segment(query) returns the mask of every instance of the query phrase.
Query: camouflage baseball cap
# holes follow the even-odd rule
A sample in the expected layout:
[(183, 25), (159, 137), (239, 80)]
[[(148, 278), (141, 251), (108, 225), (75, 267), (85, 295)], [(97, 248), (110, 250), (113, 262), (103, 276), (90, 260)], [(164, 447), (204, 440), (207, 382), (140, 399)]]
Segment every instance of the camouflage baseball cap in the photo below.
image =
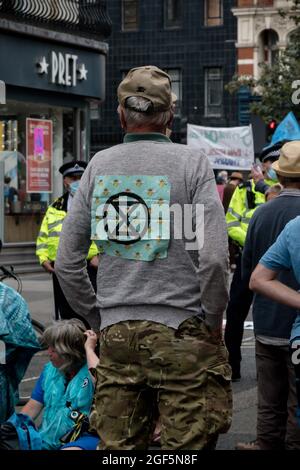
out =
[(166, 111), (170, 109), (172, 105), (177, 99), (176, 95), (171, 90), (171, 78), (167, 73), (155, 66), (144, 66), (131, 69), (118, 87), (118, 99), (120, 104), (124, 107), (126, 107), (126, 99), (130, 97), (142, 97), (151, 101), (152, 105), (151, 112)]

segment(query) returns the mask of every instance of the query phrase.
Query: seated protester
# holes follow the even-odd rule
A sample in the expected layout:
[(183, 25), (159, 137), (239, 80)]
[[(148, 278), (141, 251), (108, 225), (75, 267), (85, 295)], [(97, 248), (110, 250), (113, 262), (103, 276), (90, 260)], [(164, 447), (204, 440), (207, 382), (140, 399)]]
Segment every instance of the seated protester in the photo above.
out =
[(11, 287), (7, 286), (4, 282), (0, 282), (0, 357), (2, 356), (0, 363), (0, 424), (4, 423), (13, 413), (19, 398), (18, 389), (33, 355), (40, 350), (40, 345), (37, 337), (32, 325), (29, 309), (25, 299)]
[[(48, 347), (50, 362), (46, 364), (37, 382), (30, 399), (21, 412), (35, 420), (43, 409), (42, 421), (39, 430), (42, 440), (42, 449), (54, 450), (59, 449), (62, 445), (61, 439), (76, 426), (78, 418), (83, 415), (88, 416), (91, 408), (94, 392), (94, 384), (88, 368), (94, 368), (98, 361), (98, 357), (90, 351), (86, 356), (85, 347), (86, 335), (88, 343), (90, 337), (96, 337), (95, 332), (85, 332), (86, 328), (79, 319), (71, 319), (56, 322), (47, 328), (43, 335), (43, 341)], [(96, 347), (96, 340), (92, 342)]]
[[(79, 438), (71, 442), (66, 443), (60, 450), (96, 450), (99, 442), (99, 437), (97, 433), (93, 429), (92, 422), (91, 426), (88, 431), (82, 433)], [(94, 374), (97, 365), (99, 361), (98, 357), (95, 353), (97, 342), (97, 336), (95, 332), (91, 330), (87, 330), (84, 334), (85, 334), (87, 338), (84, 345), (86, 354), (87, 363), (91, 374)], [(94, 375), (92, 375), (93, 382), (95, 382)]]

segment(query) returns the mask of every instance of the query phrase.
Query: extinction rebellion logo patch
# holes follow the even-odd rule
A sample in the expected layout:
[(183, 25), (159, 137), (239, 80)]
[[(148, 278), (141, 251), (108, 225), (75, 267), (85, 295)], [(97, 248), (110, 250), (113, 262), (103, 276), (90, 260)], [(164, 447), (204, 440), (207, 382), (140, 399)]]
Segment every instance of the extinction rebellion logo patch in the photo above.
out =
[(105, 204), (103, 211), (103, 220), (105, 221), (104, 230), (106, 231), (109, 241), (113, 241), (121, 244), (130, 245), (139, 241), (146, 235), (149, 228), (151, 218), (149, 208), (146, 203), (141, 197), (134, 193), (128, 192), (122, 192), (110, 197)]
[(128, 259), (147, 261), (166, 257), (170, 238), (170, 185), (166, 176), (160, 176), (136, 175), (132, 176), (118, 175), (96, 176), (93, 195), (92, 208), (92, 238), (103, 252), (112, 256), (117, 256)]

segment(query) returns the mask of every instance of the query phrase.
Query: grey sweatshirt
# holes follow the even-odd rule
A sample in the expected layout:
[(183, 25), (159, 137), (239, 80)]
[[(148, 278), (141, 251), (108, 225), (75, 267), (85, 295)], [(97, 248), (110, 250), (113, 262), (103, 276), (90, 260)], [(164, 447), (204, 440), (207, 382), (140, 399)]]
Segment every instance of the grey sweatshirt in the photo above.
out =
[[(184, 145), (174, 144), (163, 134), (126, 134), (124, 143), (98, 153), (93, 157), (84, 173), (70, 211), (64, 221), (55, 268), (61, 286), (72, 308), (87, 319), (93, 329), (103, 328), (121, 321), (132, 320), (151, 320), (175, 328), (186, 319), (194, 315), (205, 314), (206, 322), (213, 328), (219, 327), (228, 301), (228, 257), (227, 234), (224, 212), (217, 191), (213, 172), (205, 155), (201, 152)], [(201, 249), (186, 250), (187, 238), (175, 239), (174, 237), (174, 217), (170, 221), (170, 238), (166, 256), (152, 260), (126, 259), (116, 250), (117, 255), (112, 255), (111, 251), (100, 256), (97, 280), (97, 298), (93, 290), (86, 271), (86, 257), (91, 241), (92, 201), (96, 184), (100, 184), (108, 175), (116, 175), (114, 181), (126, 176), (139, 175), (138, 181), (151, 177), (165, 176), (170, 188), (170, 205), (176, 204), (182, 207), (189, 204), (192, 208), (192, 220), (194, 229), (199, 222), (196, 218), (196, 204), (204, 205), (204, 241)]]

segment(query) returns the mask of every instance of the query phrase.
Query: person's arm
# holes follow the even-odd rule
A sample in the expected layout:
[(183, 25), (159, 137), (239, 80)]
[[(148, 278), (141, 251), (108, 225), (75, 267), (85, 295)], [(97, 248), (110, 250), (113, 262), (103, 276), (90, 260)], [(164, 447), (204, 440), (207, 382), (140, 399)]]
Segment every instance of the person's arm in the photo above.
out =
[(266, 192), (270, 187), (264, 180), (260, 180), (256, 182), (255, 187), (255, 191), (259, 192), (263, 194), (267, 193)]
[(201, 156), (201, 171), (197, 172), (202, 176), (197, 179), (197, 184), (194, 191), (193, 198), (193, 210), (196, 211), (197, 204), (204, 207), (204, 218), (198, 217), (194, 220), (199, 248), (198, 252), (199, 258), (199, 269), (200, 291), (201, 304), (202, 308), (205, 313), (206, 322), (211, 329), (217, 336), (221, 334), (223, 315), (227, 307), (228, 299), (229, 262), (228, 245), (228, 240), (223, 207), (217, 193), (213, 172), (206, 157)]
[(253, 248), (255, 233), (255, 222), (256, 218), (254, 214), (250, 221), (247, 232), (245, 244), (242, 253), (241, 270), (242, 268), (242, 277), (248, 284), (254, 267), (253, 264)]
[(91, 201), (94, 182), (90, 163), (81, 179), (79, 188), (76, 193), (73, 201), (71, 209), (64, 220), (57, 256), (55, 263), (55, 271), (64, 294), (73, 310), (85, 318), (92, 329), (99, 330), (100, 324), (100, 312), (95, 293), (87, 273), (86, 264), (86, 254), (88, 253), (91, 243)]
[[(99, 252), (98, 248), (95, 242), (93, 241), (90, 246), (87, 257), (87, 260), (91, 262), (98, 258)], [(95, 267), (97, 267), (96, 265)]]
[(258, 170), (254, 167), (252, 167), (251, 172), (251, 176), (255, 184), (255, 191), (265, 194), (267, 190), (268, 190), (270, 186), (264, 181), (264, 175), (262, 172), (262, 170)]
[(97, 256), (93, 256), (89, 261), (89, 265), (96, 269), (98, 269), (99, 263), (99, 255), (95, 255)]
[(40, 264), (41, 264), (46, 271), (50, 273), (55, 271), (51, 265), (51, 262), (49, 261), (48, 246), (48, 213), (47, 211), (43, 219), (37, 239), (36, 244), (36, 254), (39, 259)]
[(87, 259), (89, 261), (89, 265), (96, 269), (98, 269), (99, 266), (100, 256), (103, 252), (103, 249), (98, 249), (98, 248), (95, 242), (93, 241), (90, 247), (89, 253)]
[(280, 234), (276, 241), (268, 250), (262, 258), (253, 273), (251, 277), (249, 285), (250, 289), (272, 299), (277, 302), (288, 305), (289, 307), (296, 308), (300, 308), (300, 294), (277, 280), (277, 276), (280, 271), (286, 269), (291, 269), (293, 260), (292, 260), (289, 248), (289, 234), (290, 222)]
[(32, 418), (34, 420), (36, 419), (42, 410), (43, 408), (43, 404), (31, 398), (29, 400), (23, 408), (22, 407), (21, 413), (25, 414)]
[(51, 273), (55, 272), (55, 270), (52, 265), (52, 262), (48, 260), (47, 260), (42, 263), (42, 266), (45, 270), (47, 272), (51, 274)]
[(85, 347), (87, 363), (88, 369), (95, 369), (99, 361), (99, 357), (96, 355), (95, 350), (97, 343), (97, 336), (95, 332), (91, 330), (86, 330), (84, 334), (87, 338), (85, 343), (84, 346)]
[(34, 420), (37, 418), (43, 408), (44, 404), (44, 393), (43, 386), (44, 374), (44, 370), (43, 370), (37, 382), (36, 383), (31, 395), (30, 399), (22, 409), (21, 412), (29, 416)]
[(228, 236), (240, 246), (243, 247), (245, 243), (246, 236), (246, 232), (241, 226), (241, 221), (242, 217), (241, 215), (244, 211), (245, 207), (241, 207), (243, 196), (244, 198), (244, 194), (243, 187), (241, 190), (238, 186), (234, 192), (231, 199), (226, 215), (226, 225), (227, 223)]
[(253, 273), (250, 280), (250, 289), (267, 297), (279, 303), (284, 304), (292, 308), (300, 309), (300, 293), (294, 290), (277, 280), (278, 272), (267, 268), (259, 263)]

